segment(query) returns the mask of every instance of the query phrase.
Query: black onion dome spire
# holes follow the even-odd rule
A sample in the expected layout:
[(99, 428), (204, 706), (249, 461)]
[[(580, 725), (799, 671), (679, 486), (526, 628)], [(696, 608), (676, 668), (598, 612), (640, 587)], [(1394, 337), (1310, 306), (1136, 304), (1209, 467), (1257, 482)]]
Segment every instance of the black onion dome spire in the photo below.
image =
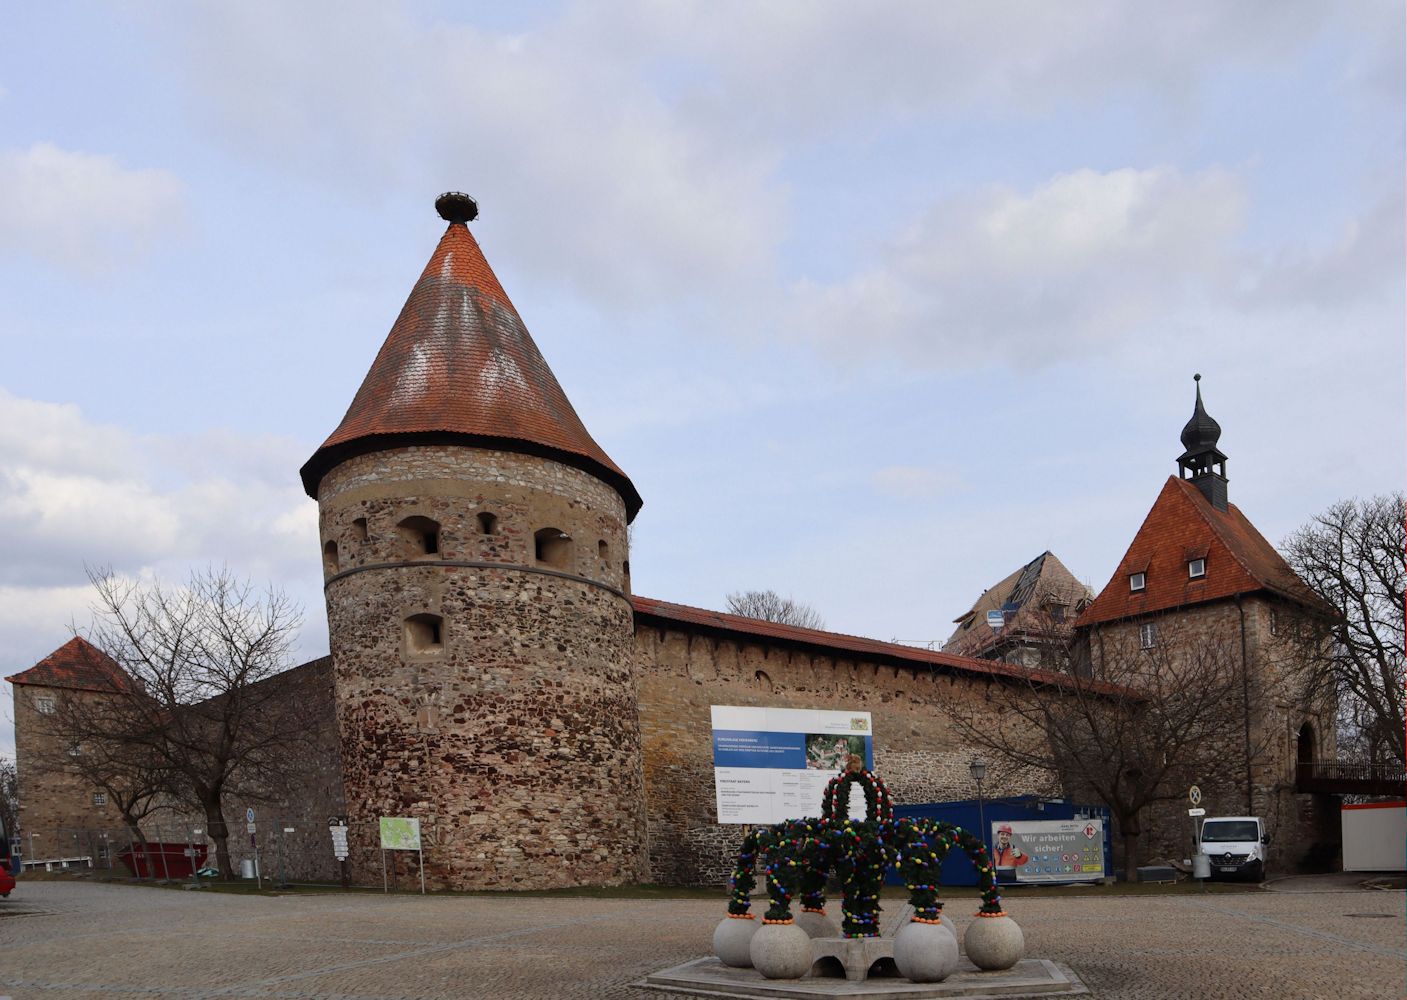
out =
[(1194, 413), (1181, 432), (1181, 441), (1187, 454), (1191, 455), (1216, 450), (1221, 432), (1219, 424), (1208, 415), (1204, 407), (1200, 391), (1201, 374), (1195, 374), (1196, 394)]

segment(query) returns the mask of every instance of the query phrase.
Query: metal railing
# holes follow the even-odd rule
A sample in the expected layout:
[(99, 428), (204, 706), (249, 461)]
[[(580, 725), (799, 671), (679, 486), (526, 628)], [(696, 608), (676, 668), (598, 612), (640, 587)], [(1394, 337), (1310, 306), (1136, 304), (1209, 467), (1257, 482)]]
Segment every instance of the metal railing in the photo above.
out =
[(1400, 763), (1368, 762), (1329, 760), (1299, 761), (1296, 773), (1296, 788), (1301, 791), (1349, 794), (1382, 795), (1402, 795), (1407, 788), (1407, 769)]

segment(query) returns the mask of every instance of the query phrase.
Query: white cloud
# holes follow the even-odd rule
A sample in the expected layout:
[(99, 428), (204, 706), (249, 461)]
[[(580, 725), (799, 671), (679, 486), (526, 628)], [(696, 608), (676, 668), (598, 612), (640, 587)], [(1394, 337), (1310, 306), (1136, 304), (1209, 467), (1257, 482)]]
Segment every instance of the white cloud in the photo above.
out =
[(1173, 312), (1225, 279), (1233, 239), (1241, 228), (1245, 201), (1240, 182), (1228, 172), (1209, 171), (1188, 175), (1170, 168), (1063, 173), (1027, 193), (997, 186), (937, 204), (888, 247), (879, 266), (827, 287), (803, 280), (795, 290), (794, 328), (802, 335), (850, 351), (858, 343), (885, 348), (921, 362), (963, 365), (984, 360), (1021, 366), (1042, 364), (1110, 345), (1156, 315)]
[(0, 548), (8, 555), (0, 569), (0, 586), (76, 586), (84, 580), (85, 566), (108, 566), (128, 573), (151, 567), (183, 577), (187, 565), (226, 563), (240, 573), (296, 580), (317, 575), (316, 506), (301, 493), (295, 473), (300, 455), (293, 443), (265, 438), (246, 442), (229, 435), (139, 435), (88, 421), (78, 408), (28, 400), (0, 390)]
[(127, 169), (113, 157), (66, 150), (47, 142), (37, 142), (25, 150), (0, 151), (0, 228), (0, 253), (38, 257), (64, 268), (91, 273), (119, 267), (133, 256), (145, 252), (155, 241), (181, 228), (184, 214), (183, 185), (177, 177), (164, 169)]
[(689, 126), (638, 71), (642, 53), (624, 53), (622, 41), (606, 39), (602, 19), (565, 16), (524, 35), (419, 20), (411, 10), (378, 3), (327, 6), (244, 3), (210, 6), (184, 26), (180, 40), (193, 90), (205, 98), (202, 106), (240, 150), (313, 172), (326, 181), (380, 194), (387, 186), (466, 189), (480, 199), (484, 221), (476, 228), (496, 261), (515, 261), (605, 301), (668, 301), (726, 283), (749, 283), (768, 270), (782, 233), (783, 191), (772, 179), (773, 160), (765, 148), (733, 142)]

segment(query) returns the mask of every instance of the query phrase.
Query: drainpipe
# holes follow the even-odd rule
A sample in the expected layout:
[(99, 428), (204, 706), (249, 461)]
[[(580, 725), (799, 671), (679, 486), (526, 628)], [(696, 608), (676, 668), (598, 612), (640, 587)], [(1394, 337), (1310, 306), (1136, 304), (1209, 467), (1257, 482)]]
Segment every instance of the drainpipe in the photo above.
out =
[(1251, 725), (1249, 707), (1249, 678), (1246, 627), (1246, 617), (1241, 594), (1236, 594), (1235, 601), (1240, 621), (1241, 667), (1243, 694), (1243, 726), (1246, 790), (1247, 815), (1254, 815), (1252, 763), (1251, 758)]

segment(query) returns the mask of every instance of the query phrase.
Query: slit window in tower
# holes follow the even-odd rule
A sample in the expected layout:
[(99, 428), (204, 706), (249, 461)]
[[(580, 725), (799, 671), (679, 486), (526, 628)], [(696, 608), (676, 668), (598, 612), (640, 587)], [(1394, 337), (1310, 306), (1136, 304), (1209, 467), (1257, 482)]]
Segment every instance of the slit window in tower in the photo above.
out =
[(477, 517), (480, 533), (484, 535), (492, 535), (497, 533), (497, 526), (498, 520), (497, 516), (489, 512), (480, 512)]
[(355, 538), (361, 542), (367, 541), (369, 537), (368, 522), (366, 517), (360, 517), (353, 520), (353, 529)]
[(409, 557), (413, 558), (438, 554), (440, 550), (440, 526), (438, 522), (424, 516), (413, 516), (403, 520), (398, 524), (398, 529), (405, 543)]
[(329, 540), (324, 547), (324, 567), (326, 575), (332, 575), (337, 573), (339, 569), (338, 547), (335, 541)]
[(411, 616), (405, 620), (405, 642), (407, 651), (411, 653), (424, 654), (439, 653), (443, 648), (443, 618), (437, 615), (424, 613)]
[(549, 527), (535, 531), (535, 558), (538, 563), (564, 570), (569, 568), (571, 553), (571, 537), (559, 528)]

